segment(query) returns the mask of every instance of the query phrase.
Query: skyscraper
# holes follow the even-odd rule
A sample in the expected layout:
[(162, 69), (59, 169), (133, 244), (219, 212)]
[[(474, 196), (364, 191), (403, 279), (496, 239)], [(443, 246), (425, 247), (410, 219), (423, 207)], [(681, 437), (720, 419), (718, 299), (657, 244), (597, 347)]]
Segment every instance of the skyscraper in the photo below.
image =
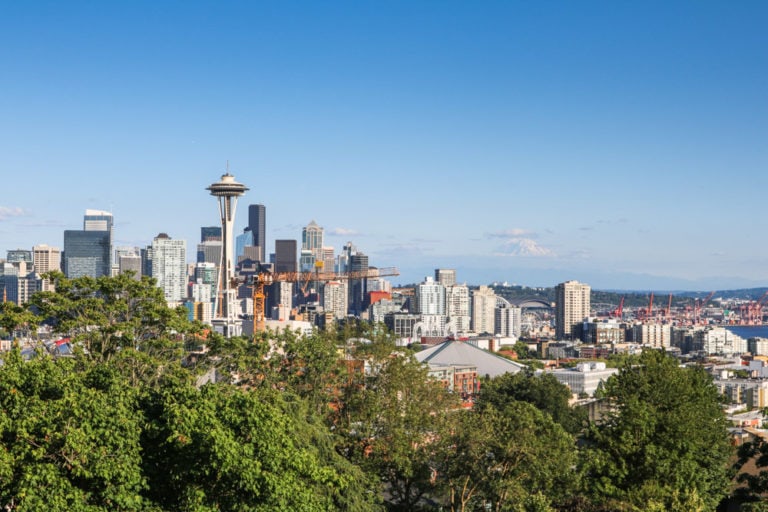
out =
[(578, 334), (579, 327), (590, 314), (590, 300), (591, 286), (573, 280), (561, 283), (556, 286), (556, 337), (558, 340), (565, 339), (571, 339)]
[[(45, 244), (39, 244), (32, 248), (34, 269), (37, 274), (43, 274), (52, 271), (57, 271), (61, 269), (61, 252), (59, 248), (55, 247), (51, 247)], [(42, 279), (41, 291), (55, 291), (55, 286), (47, 279)]]
[(252, 245), (259, 247), (259, 255), (261, 264), (267, 262), (266, 257), (266, 210), (264, 205), (260, 204), (253, 204), (249, 206), (248, 228), (251, 230), (253, 240)]
[(435, 269), (435, 281), (441, 284), (446, 287), (451, 286), (456, 284), (456, 269)]
[(208, 226), (204, 227), (201, 227), (201, 243), (209, 241), (221, 241), (222, 237), (222, 228), (219, 226)]
[(482, 284), (478, 289), (473, 291), (472, 296), (472, 329), (477, 333), (482, 333), (495, 334), (495, 320), (496, 296), (494, 290)]
[[(349, 279), (349, 304), (350, 312), (356, 316), (360, 315), (366, 307), (367, 279)], [(368, 256), (363, 253), (358, 251), (350, 256), (350, 272), (368, 271), (369, 267), (369, 263)]]
[(470, 298), (469, 289), (465, 284), (459, 285), (453, 285), (445, 286), (446, 292), (446, 313), (449, 322), (453, 324), (458, 332), (465, 332), (470, 330)]
[(7, 250), (7, 256), (6, 261), (9, 263), (17, 263), (22, 261), (27, 263), (32, 264), (34, 260), (32, 251), (27, 250), (23, 249), (17, 249), (15, 250)]
[(297, 268), (297, 240), (275, 240), (275, 253), (274, 268), (275, 272), (296, 272)]
[(161, 233), (152, 241), (152, 277), (157, 280), (157, 284), (163, 291), (167, 302), (181, 302), (187, 296), (186, 244), (185, 240), (173, 240), (166, 233)]
[(75, 278), (85, 276), (95, 277), (107, 276), (111, 275), (111, 231), (64, 230), (64, 237), (63, 272), (69, 278)]
[[(107, 231), (109, 234), (110, 258), (110, 268), (112, 263), (112, 246), (114, 238), (114, 219), (112, 213), (101, 210), (87, 209), (84, 216), (83, 227), (83, 231)], [(109, 275), (111, 275), (111, 267)]]

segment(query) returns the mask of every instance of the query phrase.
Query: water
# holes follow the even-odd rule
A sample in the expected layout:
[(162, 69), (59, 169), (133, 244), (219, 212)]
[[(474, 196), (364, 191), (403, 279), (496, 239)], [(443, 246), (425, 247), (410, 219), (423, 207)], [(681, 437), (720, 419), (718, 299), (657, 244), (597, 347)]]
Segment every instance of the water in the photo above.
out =
[(753, 337), (768, 338), (768, 325), (763, 325), (761, 326), (726, 326), (726, 330), (727, 329), (733, 333), (745, 339), (748, 339)]

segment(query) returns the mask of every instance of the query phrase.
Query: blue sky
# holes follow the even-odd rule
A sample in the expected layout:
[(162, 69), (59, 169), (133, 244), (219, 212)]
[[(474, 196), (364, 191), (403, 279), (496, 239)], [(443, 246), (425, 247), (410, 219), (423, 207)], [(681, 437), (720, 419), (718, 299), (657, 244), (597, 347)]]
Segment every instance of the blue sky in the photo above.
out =
[(0, 7), (0, 168), (4, 192), (0, 198), (0, 251), (41, 243), (62, 246), (64, 229), (80, 229), (85, 208), (113, 210), (118, 245), (147, 245), (159, 231), (186, 240), (191, 258), (202, 226), (217, 224), (217, 208), (205, 188), (221, 176), (229, 159), (232, 174), (251, 189), (239, 204), (237, 229), (244, 227), (248, 203), (266, 204), (269, 252), (276, 238), (301, 238), (301, 227), (313, 219), (326, 229), (326, 243), (338, 249), (351, 240), (378, 266), (399, 266), (402, 283), (419, 280), (437, 267), (457, 268), (459, 280), (476, 285), (498, 280), (544, 287), (575, 278), (599, 288), (727, 288), (768, 285), (768, 226), (762, 211), (768, 176), (768, 2), (720, 2), (516, 2), (399, 1), (383, 2), (5, 2)]

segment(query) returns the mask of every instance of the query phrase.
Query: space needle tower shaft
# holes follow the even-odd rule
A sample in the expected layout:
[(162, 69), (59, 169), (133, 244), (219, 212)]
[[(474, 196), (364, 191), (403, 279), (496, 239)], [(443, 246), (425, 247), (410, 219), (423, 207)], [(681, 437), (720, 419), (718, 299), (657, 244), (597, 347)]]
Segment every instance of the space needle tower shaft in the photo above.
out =
[(248, 188), (244, 185), (235, 181), (234, 177), (228, 172), (222, 176), (219, 182), (211, 184), (207, 189), (218, 201), (222, 230), (222, 250), (218, 281), (221, 299), (221, 304), (214, 313), (213, 326), (227, 337), (242, 335), (242, 324), (237, 315), (237, 290), (233, 287), (234, 275), (233, 252), (233, 243), (234, 223), (237, 200)]

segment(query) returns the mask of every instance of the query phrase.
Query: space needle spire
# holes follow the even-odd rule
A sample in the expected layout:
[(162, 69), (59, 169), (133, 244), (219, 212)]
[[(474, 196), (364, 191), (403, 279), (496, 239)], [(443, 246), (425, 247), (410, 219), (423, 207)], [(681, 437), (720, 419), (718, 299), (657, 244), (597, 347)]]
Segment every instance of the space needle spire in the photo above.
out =
[[(222, 226), (222, 255), (218, 273), (219, 274), (218, 285), (220, 293), (217, 297), (214, 314), (213, 327), (227, 337), (242, 335), (242, 323), (237, 315), (236, 306), (237, 302), (236, 295), (237, 291), (233, 284), (234, 278), (233, 245), (234, 222), (237, 199), (249, 189), (244, 185), (235, 181), (234, 177), (230, 174), (227, 164), (227, 172), (221, 176), (221, 181), (211, 184), (207, 189), (211, 195), (217, 198)], [(220, 296), (221, 304), (217, 304)]]

